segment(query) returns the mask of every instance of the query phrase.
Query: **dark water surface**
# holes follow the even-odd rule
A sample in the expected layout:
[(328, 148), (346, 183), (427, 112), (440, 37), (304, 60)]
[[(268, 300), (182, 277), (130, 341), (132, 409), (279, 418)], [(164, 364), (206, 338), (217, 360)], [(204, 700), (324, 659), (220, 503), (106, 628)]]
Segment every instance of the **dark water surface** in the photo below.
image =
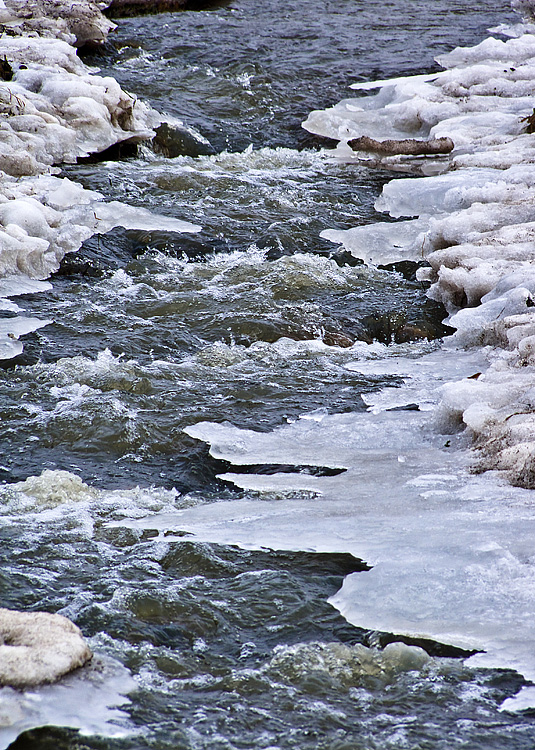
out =
[[(53, 291), (22, 300), (27, 312), (55, 322), (32, 337), (16, 367), (0, 371), (1, 473), (8, 484), (48, 470), (66, 470), (89, 485), (71, 505), (49, 517), (5, 492), (6, 523), (1, 532), (4, 606), (63, 612), (80, 626), (95, 650), (125, 663), (139, 684), (125, 711), (142, 733), (125, 739), (87, 738), (61, 728), (40, 729), (17, 740), (13, 748), (151, 748), (347, 750), (532, 748), (535, 729), (532, 716), (501, 713), (498, 705), (523, 684), (512, 672), (468, 669), (453, 653), (425, 643), (433, 657), (413, 669), (406, 653), (390, 663), (379, 650), (360, 647), (385, 645), (389, 638), (350, 627), (326, 601), (348, 574), (367, 567), (348, 555), (249, 551), (190, 542), (168, 542), (106, 524), (120, 518), (240, 496), (215, 476), (226, 469), (181, 430), (200, 420), (229, 421), (237, 425), (266, 431), (315, 409), (337, 412), (363, 410), (362, 395), (397, 379), (364, 377), (343, 367), (358, 355), (417, 354), (435, 344), (403, 341), (403, 324), (413, 323), (439, 336), (441, 313), (426, 300), (424, 288), (398, 274), (351, 264), (317, 236), (324, 227), (345, 228), (379, 219), (372, 205), (388, 175), (330, 163), (299, 125), (311, 109), (326, 107), (347, 96), (350, 82), (434, 70), (433, 55), (483, 39), (487, 27), (512, 18), (507, 2), (359, 1), (284, 3), (279, 0), (235, 0), (214, 10), (168, 14), (121, 21), (111, 52), (90, 61), (161, 111), (177, 117), (208, 141), (204, 154), (168, 158), (145, 150), (134, 158), (68, 167), (65, 174), (110, 197), (200, 224), (200, 235), (116, 231), (90, 240), (53, 281)], [(52, 508), (66, 475), (52, 474), (42, 482), (41, 503)], [(119, 498), (93, 488), (124, 492)]]

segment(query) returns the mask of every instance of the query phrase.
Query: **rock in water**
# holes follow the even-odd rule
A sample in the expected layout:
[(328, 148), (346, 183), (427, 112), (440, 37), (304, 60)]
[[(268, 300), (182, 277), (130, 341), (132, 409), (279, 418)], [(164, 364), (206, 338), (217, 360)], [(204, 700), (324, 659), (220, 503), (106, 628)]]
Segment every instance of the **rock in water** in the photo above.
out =
[(201, 136), (185, 126), (181, 126), (165, 122), (155, 129), (155, 136), (152, 142), (154, 150), (170, 158), (184, 155), (189, 156), (209, 155), (215, 153), (214, 149), (208, 141)]
[(131, 16), (140, 15), (146, 13), (153, 13), (165, 11), (174, 11), (186, 9), (187, 0), (111, 0), (106, 11), (107, 14), (114, 17), (123, 16)]
[(26, 613), (0, 608), (0, 685), (21, 688), (31, 687), (46, 683), (54, 682), (67, 673), (86, 664), (92, 657), (92, 653), (88, 647), (78, 627), (66, 618), (60, 615), (42, 612)]

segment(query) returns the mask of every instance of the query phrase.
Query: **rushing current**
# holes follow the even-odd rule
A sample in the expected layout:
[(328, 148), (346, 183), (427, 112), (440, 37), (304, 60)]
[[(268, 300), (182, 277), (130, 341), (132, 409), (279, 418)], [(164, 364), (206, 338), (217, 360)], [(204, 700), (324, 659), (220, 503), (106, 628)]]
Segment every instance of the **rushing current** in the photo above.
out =
[[(26, 339), (24, 354), (0, 371), (2, 523), (2, 605), (62, 613), (74, 620), (106, 665), (90, 679), (116, 681), (124, 706), (112, 717), (83, 684), (69, 720), (56, 708), (62, 693), (49, 695), (59, 725), (25, 732), (12, 748), (96, 748), (341, 750), (533, 748), (534, 715), (502, 713), (498, 707), (524, 683), (514, 671), (468, 668), (457, 650), (429, 641), (404, 646), (394, 635), (352, 627), (327, 601), (350, 573), (365, 576), (369, 566), (348, 554), (255, 550), (166, 537), (122, 526), (120, 520), (252, 495), (217, 477), (229, 468), (183, 429), (203, 420), (266, 432), (305, 415), (365, 412), (364, 394), (401, 382), (395, 372), (379, 375), (345, 367), (355, 359), (354, 342), (411, 359), (436, 349), (444, 314), (410, 273), (363, 266), (318, 237), (323, 228), (346, 228), (379, 220), (372, 206), (389, 174), (330, 162), (300, 124), (310, 111), (344, 99), (351, 83), (436, 70), (435, 54), (482, 40), (488, 27), (512, 18), (508, 3), (350, 0), (290, 4), (277, 0), (233, 0), (208, 9), (122, 20), (105, 51), (87, 60), (162, 112), (180, 118), (193, 135), (177, 157), (143, 149), (110, 161), (92, 161), (65, 168), (65, 174), (107, 197), (202, 225), (199, 235), (118, 230), (89, 239), (77, 255), (67, 257), (50, 290), (23, 300), (28, 313), (54, 322)], [(295, 469), (281, 464), (248, 468), (258, 473)], [(301, 467), (304, 473), (336, 473), (336, 469)], [(81, 737), (68, 724), (88, 729)]]

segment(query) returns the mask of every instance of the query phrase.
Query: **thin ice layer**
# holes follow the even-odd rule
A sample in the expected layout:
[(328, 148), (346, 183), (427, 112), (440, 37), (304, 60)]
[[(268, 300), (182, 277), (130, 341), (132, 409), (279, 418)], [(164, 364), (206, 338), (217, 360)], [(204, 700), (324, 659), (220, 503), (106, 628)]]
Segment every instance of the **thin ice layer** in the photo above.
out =
[(19, 339), (20, 337), (37, 330), (42, 327), (46, 326), (51, 321), (46, 321), (35, 318), (31, 318), (17, 315), (17, 316), (6, 318), (0, 318), (0, 360), (6, 360), (17, 356), (23, 352), (23, 346)]
[(118, 708), (129, 701), (125, 696), (137, 686), (126, 669), (114, 660), (99, 656), (94, 659), (93, 663), (64, 678), (58, 683), (22, 692), (6, 687), (0, 689), (0, 748), (7, 748), (23, 731), (44, 726), (62, 726), (80, 730), (84, 734), (103, 734), (109, 737), (121, 738), (130, 734), (135, 730), (129, 723), (126, 714)]
[[(456, 448), (458, 438), (436, 434), (427, 415), (415, 411), (381, 412), (377, 414), (343, 414), (304, 419), (268, 434), (205, 423), (187, 431), (210, 442), (212, 454), (238, 465), (269, 463), (345, 466), (348, 470), (334, 477), (315, 477), (305, 474), (258, 475), (229, 473), (222, 478), (261, 494), (261, 499), (243, 499), (193, 508), (132, 522), (138, 527), (166, 531), (188, 532), (200, 540), (253, 547), (348, 552), (374, 566), (371, 571), (350, 576), (332, 602), (356, 626), (434, 639), (466, 649), (485, 651), (473, 660), (480, 666), (514, 668), (529, 679), (535, 679), (535, 660), (531, 646), (535, 633), (535, 573), (530, 542), (535, 531), (534, 500), (530, 492), (499, 483), (493, 475), (474, 476), (468, 473), (465, 452)], [(265, 502), (276, 495), (277, 502)]]

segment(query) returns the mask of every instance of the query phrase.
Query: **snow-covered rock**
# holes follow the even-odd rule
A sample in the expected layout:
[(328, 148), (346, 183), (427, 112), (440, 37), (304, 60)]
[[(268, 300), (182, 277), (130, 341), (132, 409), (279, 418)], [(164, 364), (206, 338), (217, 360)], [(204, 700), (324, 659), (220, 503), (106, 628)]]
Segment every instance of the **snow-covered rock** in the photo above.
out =
[(54, 682), (67, 673), (82, 666), (92, 658), (92, 652), (86, 644), (80, 631), (71, 621), (61, 615), (38, 612), (29, 613), (0, 609), (0, 685), (23, 688)]

